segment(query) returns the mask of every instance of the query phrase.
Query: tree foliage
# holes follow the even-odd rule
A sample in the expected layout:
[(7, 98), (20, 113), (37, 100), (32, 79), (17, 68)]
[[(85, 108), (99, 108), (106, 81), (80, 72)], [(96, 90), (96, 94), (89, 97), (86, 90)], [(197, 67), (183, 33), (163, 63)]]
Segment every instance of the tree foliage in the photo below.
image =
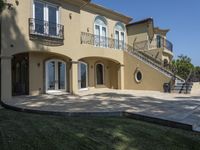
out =
[(2, 12), (5, 6), (5, 4), (3, 0), (0, 0), (0, 14)]
[(172, 62), (173, 68), (175, 68), (176, 72), (176, 74), (180, 76), (181, 77), (186, 80), (188, 77), (190, 73), (190, 72), (194, 70), (194, 67), (192, 63), (191, 62), (191, 58), (190, 58), (187, 56), (182, 55), (178, 56), (178, 59), (177, 59)]
[(196, 66), (194, 69), (193, 76), (194, 77), (192, 77), (194, 82), (200, 82), (200, 66)]

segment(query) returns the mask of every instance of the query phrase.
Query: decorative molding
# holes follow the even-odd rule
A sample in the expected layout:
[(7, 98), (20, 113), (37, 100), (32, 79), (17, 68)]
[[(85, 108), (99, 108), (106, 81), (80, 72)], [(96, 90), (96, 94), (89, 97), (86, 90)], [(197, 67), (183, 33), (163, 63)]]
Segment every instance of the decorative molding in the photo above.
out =
[(4, 56), (0, 55), (0, 58), (3, 59), (12, 59), (14, 57), (12, 56)]
[(78, 61), (73, 61), (72, 59), (71, 63), (74, 64), (78, 64), (80, 62)]

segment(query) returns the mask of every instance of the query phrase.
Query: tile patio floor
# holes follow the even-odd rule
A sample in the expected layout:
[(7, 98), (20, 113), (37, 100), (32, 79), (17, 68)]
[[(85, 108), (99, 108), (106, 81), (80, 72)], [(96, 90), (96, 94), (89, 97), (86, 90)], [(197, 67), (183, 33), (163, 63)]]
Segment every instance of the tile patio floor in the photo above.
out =
[(79, 92), (78, 96), (68, 95), (70, 94), (52, 95), (30, 96), (26, 96), (14, 97), (13, 99), (3, 102), (12, 106), (34, 110), (50, 111), (55, 112), (81, 112), (120, 112), (120, 111), (147, 116), (186, 124), (193, 125), (193, 130), (199, 130), (200, 124), (200, 92), (193, 94), (188, 95), (182, 94), (166, 94), (158, 92), (152, 91), (142, 91), (122, 90), (100, 89), (96, 89), (92, 90)]

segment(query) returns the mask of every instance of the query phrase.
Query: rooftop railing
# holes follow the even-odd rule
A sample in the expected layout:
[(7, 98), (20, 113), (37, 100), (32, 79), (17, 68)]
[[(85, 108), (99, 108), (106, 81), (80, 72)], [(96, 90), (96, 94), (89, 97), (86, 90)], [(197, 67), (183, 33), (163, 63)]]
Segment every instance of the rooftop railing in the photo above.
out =
[(173, 52), (173, 44), (169, 41), (164, 38), (159, 38), (161, 39), (154, 38), (151, 42), (150, 44), (149, 42), (149, 47), (150, 49), (159, 48), (165, 48), (170, 51)]

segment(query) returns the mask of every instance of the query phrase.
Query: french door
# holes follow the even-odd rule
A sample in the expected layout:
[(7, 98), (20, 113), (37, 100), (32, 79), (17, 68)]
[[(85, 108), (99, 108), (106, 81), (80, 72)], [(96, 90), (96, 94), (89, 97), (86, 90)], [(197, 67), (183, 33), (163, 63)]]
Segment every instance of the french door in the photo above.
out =
[(115, 31), (115, 48), (118, 49), (124, 49), (125, 47), (125, 36), (124, 32), (123, 32), (116, 30)]
[(88, 68), (87, 64), (83, 62), (79, 62), (78, 69), (78, 82), (79, 90), (87, 90), (88, 84)]
[(103, 26), (99, 25), (95, 25), (95, 44), (96, 46), (107, 47), (108, 40), (107, 37), (107, 28)]
[(50, 60), (48, 61), (47, 61), (45, 65), (46, 65), (46, 92), (49, 93), (47, 92), (62, 91), (66, 91), (66, 63), (60, 60)]
[(35, 0), (33, 6), (33, 18), (35, 19), (34, 26), (35, 28), (35, 32), (42, 34), (48, 34), (53, 36), (57, 35), (58, 29), (57, 30), (58, 18), (59, 18), (58, 15), (59, 15), (58, 11), (58, 7), (55, 5), (43, 2), (36, 0)]

